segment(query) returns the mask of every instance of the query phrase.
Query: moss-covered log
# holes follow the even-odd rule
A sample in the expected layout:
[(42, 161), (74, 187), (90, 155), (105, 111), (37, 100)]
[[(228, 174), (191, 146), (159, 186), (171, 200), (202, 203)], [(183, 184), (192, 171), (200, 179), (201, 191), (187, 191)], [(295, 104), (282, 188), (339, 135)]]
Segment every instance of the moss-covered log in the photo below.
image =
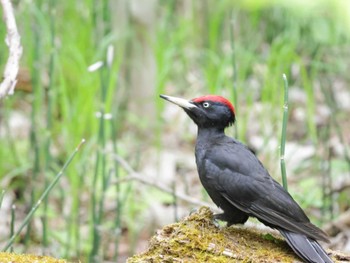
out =
[[(144, 262), (247, 262), (300, 262), (300, 260), (289, 247), (282, 238), (274, 233), (262, 233), (258, 230), (254, 229), (249, 229), (239, 226), (235, 226), (219, 228), (213, 223), (213, 213), (206, 207), (202, 207), (195, 213), (187, 217), (181, 222), (166, 226), (153, 237), (150, 242), (149, 249), (143, 253), (132, 257), (128, 259), (127, 263)], [(335, 262), (350, 262), (350, 257), (329, 250)]]
[(0, 262), (3, 263), (52, 263), (68, 263), (68, 261), (61, 259), (56, 259), (51, 257), (45, 256), (40, 256), (28, 254), (19, 254), (3, 252), (0, 252)]

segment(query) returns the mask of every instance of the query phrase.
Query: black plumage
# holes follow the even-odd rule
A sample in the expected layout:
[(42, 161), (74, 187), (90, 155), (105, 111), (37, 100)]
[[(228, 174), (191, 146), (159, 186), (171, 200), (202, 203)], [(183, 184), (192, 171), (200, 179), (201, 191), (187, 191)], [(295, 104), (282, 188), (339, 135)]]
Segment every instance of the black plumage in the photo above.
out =
[(289, 245), (299, 257), (308, 262), (323, 263), (321, 262), (331, 263), (332, 261), (316, 240), (328, 241), (327, 235), (317, 227), (313, 225), (300, 207), (284, 188), (272, 178), (253, 152), (240, 142), (225, 135), (224, 129), (235, 122), (235, 113), (232, 104), (222, 97), (213, 95), (204, 96), (188, 101), (178, 98), (162, 95), (161, 97), (182, 107), (198, 127), (198, 133), (195, 151), (196, 161), (199, 176), (202, 184), (215, 204), (223, 210), (222, 214), (215, 215), (216, 219), (226, 221), (228, 225), (245, 223), (250, 216), (255, 217), (264, 224), (280, 231)]

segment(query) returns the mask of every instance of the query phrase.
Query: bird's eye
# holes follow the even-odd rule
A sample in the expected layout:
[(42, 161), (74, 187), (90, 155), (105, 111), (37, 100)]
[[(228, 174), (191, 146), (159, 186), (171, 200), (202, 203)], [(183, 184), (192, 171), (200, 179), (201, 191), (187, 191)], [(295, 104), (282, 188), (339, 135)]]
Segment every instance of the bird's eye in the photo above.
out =
[(210, 107), (210, 103), (209, 102), (205, 102), (202, 104), (204, 108), (209, 108)]

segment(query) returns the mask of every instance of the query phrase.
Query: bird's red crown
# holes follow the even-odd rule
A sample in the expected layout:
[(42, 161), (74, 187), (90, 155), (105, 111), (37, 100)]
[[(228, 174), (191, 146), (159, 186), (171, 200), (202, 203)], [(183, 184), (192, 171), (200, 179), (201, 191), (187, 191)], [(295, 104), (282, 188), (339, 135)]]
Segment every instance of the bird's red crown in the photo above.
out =
[(192, 99), (192, 101), (196, 103), (200, 103), (206, 101), (218, 102), (223, 104), (227, 106), (232, 112), (234, 114), (235, 114), (235, 110), (233, 105), (232, 105), (230, 101), (225, 98), (221, 96), (215, 95), (206, 95), (196, 98)]

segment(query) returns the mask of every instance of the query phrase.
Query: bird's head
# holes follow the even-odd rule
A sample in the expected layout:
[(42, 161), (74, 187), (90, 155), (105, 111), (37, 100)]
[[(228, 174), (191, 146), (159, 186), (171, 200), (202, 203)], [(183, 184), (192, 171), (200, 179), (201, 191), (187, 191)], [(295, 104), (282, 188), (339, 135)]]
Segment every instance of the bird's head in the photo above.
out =
[(196, 124), (200, 128), (216, 127), (217, 128), (223, 129), (231, 125), (235, 122), (235, 110), (232, 104), (226, 99), (220, 96), (214, 95), (208, 95), (195, 98), (189, 101), (181, 98), (173, 97), (165, 95), (160, 95), (160, 97), (177, 105), (184, 109), (185, 111)]

